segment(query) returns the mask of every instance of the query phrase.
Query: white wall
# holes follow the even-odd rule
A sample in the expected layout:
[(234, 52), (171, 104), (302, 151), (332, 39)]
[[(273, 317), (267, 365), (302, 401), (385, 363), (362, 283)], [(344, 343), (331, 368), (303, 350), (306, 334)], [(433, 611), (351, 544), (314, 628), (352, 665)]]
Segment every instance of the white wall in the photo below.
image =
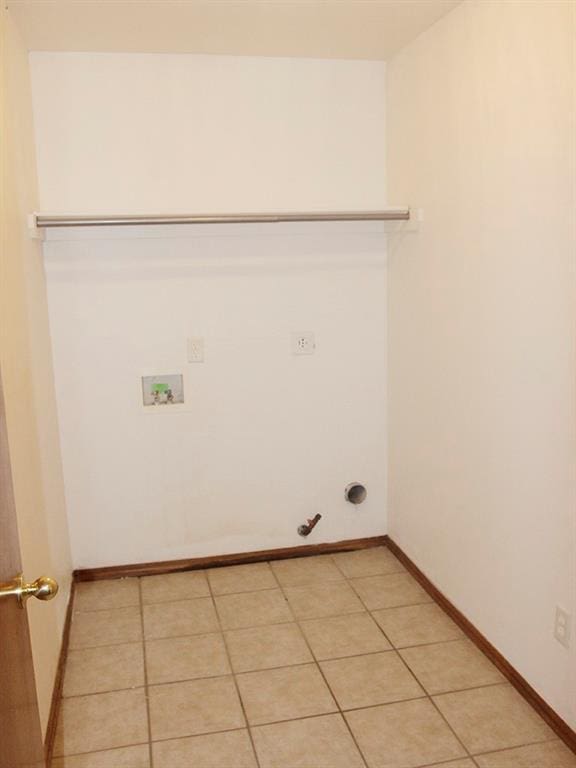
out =
[(384, 62), (374, 62), (151, 54), (35, 53), (31, 54), (41, 209), (54, 212), (226, 212), (381, 207), (384, 202)]
[(555, 606), (576, 609), (575, 450), (575, 238), (574, 3), (565, 2), (494, 2), (486, 0), (463, 3), (388, 63), (388, 179), (390, 196), (422, 207), (426, 215), (419, 234), (390, 243), (389, 289), (390, 535), (571, 725), (576, 725), (576, 657), (552, 638)]
[[(382, 226), (329, 224), (51, 233), (45, 248), (67, 496), (75, 567), (83, 567), (224, 553), (385, 534), (385, 238)], [(197, 56), (35, 53), (31, 55), (42, 210), (70, 212), (299, 210), (375, 208), (384, 204), (384, 63)], [(140, 373), (151, 368), (162, 374), (184, 369), (189, 377), (189, 413), (152, 416), (141, 411)], [(314, 331), (318, 349), (314, 356), (293, 357), (290, 348), (291, 331)], [(186, 337), (204, 336), (207, 362), (193, 366), (186, 363)], [(347, 504), (342, 496), (347, 482), (365, 481), (369, 499), (359, 508)], [(318, 511), (325, 517), (308, 541), (296, 535), (296, 527)]]
[[(63, 241), (50, 239), (44, 244), (69, 518), (75, 567), (85, 567), (246, 551), (383, 534), (386, 530), (385, 439), (385, 242), (380, 225), (331, 225), (218, 228), (156, 232), (100, 232), (96, 239), (88, 233), (65, 232)], [(186, 371), (188, 413), (144, 413), (139, 376), (146, 368), (161, 373)], [(309, 356), (291, 355), (290, 332), (302, 330), (316, 333), (317, 353)], [(204, 336), (206, 361), (202, 364), (186, 363), (186, 336)], [(357, 508), (344, 501), (344, 487), (352, 480), (367, 484), (368, 500)], [(317, 512), (325, 516), (308, 540), (297, 536), (296, 527)]]
[(1, 251), (0, 266), (0, 364), (4, 391), (11, 464), (23, 570), (27, 579), (32, 580), (46, 573), (59, 581), (60, 593), (53, 602), (28, 601), (27, 607), (41, 724), (45, 732), (50, 707), (71, 580), (71, 561), (67, 527), (61, 459), (57, 424), (44, 269), (39, 241), (31, 239), (27, 221), (28, 214), (37, 204), (36, 174), (29, 71), (27, 53), (9, 13), (3, 7), (0, 11), (0, 134), (2, 138), (0, 213)]

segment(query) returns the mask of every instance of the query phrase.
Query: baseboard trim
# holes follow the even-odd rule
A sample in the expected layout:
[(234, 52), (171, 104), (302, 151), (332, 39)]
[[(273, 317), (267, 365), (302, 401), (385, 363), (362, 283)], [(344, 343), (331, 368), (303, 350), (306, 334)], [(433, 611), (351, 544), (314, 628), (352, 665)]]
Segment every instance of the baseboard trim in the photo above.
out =
[(571, 750), (576, 753), (576, 733), (545, 701), (507, 660), (446, 596), (432, 583), (416, 565), (390, 537), (385, 536), (386, 544), (390, 550), (422, 586), (475, 644), (494, 664), (513, 686)]
[(184, 571), (260, 562), (270, 560), (287, 559), (356, 550), (385, 545), (386, 535), (333, 542), (274, 549), (177, 560), (142, 563), (74, 570), (73, 578), (77, 582), (163, 574)]
[(45, 764), (49, 768), (51, 764), (62, 694), (64, 679), (65, 667), (68, 654), (69, 642), (74, 600), (75, 588), (74, 580), (72, 580), (63, 631), (59, 657), (56, 672), (52, 694), (51, 703), (47, 726), (44, 741)]

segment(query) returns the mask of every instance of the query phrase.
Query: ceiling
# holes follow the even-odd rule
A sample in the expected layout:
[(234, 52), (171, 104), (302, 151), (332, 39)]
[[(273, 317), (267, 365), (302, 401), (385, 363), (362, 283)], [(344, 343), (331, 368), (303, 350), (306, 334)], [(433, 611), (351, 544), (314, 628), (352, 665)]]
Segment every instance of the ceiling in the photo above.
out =
[(456, 6), (461, 0), (7, 0), (7, 7), (17, 22), (29, 50), (154, 52), (353, 59), (387, 59)]

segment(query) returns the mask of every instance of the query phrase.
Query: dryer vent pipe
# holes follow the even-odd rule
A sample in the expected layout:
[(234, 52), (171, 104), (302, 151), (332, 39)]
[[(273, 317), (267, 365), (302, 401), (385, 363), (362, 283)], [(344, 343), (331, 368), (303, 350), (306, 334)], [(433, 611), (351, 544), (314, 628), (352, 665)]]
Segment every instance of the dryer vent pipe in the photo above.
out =
[(347, 501), (353, 504), (360, 504), (365, 500), (367, 495), (366, 487), (359, 483), (355, 482), (349, 484), (345, 489), (345, 497)]

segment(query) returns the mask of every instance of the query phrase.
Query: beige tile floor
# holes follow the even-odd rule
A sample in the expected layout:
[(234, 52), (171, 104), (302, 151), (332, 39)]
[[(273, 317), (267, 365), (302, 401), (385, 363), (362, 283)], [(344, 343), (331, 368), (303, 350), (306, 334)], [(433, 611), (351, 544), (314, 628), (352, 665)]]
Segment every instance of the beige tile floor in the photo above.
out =
[(576, 758), (385, 548), (168, 575), (80, 584), (77, 588), (53, 768), (425, 768), (576, 768)]

